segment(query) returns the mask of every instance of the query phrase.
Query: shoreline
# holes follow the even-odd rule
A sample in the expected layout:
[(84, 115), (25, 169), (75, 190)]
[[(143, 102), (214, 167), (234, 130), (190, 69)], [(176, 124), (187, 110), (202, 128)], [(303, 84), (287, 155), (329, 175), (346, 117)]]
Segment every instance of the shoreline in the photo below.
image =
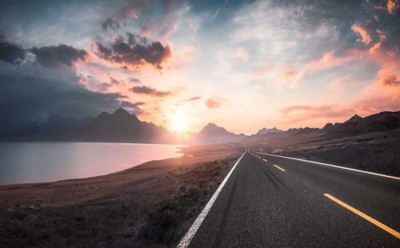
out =
[(78, 178), (73, 178), (63, 179), (52, 181), (30, 182), (25, 183), (5, 184), (0, 184), (0, 190), (4, 188), (12, 187), (23, 188), (25, 185), (26, 187), (33, 186), (41, 186), (62, 182), (71, 181), (88, 180), (107, 176), (124, 172), (124, 171), (133, 169), (134, 168), (140, 166), (148, 164), (146, 163), (158, 162), (171, 159), (180, 158), (185, 156), (183, 153), (182, 155), (175, 157), (171, 157), (162, 159), (145, 161), (136, 165), (131, 166), (131, 167), (114, 172), (109, 173), (101, 175), (93, 176)]
[(0, 187), (0, 242), (8, 247), (69, 247), (73, 246), (92, 247), (160, 247), (171, 247), (176, 245), (192, 223), (243, 151), (243, 147), (234, 147), (221, 144), (199, 147), (187, 147), (184, 152), (186, 156), (149, 162), (115, 173), (97, 177), (59, 181), (51, 183), (39, 184), (26, 184), (17, 186), (13, 189)]
[(6, 186), (32, 184), (52, 183), (60, 181), (75, 179), (83, 179), (108, 175), (132, 168), (151, 161), (173, 158), (184, 156), (183, 149), (188, 146), (178, 145), (154, 144), (130, 143), (105, 143), (97, 142), (93, 143), (77, 142), (9, 142), (0, 144), (0, 152), (3, 157), (3, 165), (0, 169), (0, 187)]
[[(225, 150), (234, 150), (238, 148), (226, 147), (223, 145), (198, 146), (181, 148), (177, 153), (182, 153), (177, 157), (168, 158), (157, 160), (153, 160), (141, 163), (122, 170), (102, 175), (89, 177), (67, 179), (29, 183), (4, 184), (0, 185), (0, 206), (6, 206), (11, 207), (15, 205), (20, 206), (25, 206), (35, 204), (45, 207), (50, 206), (62, 206), (66, 204), (75, 204), (100, 197), (127, 184), (136, 183), (165, 175), (167, 173), (177, 169), (186, 163), (192, 166), (197, 164), (215, 159), (219, 159), (222, 155), (214, 156), (209, 156), (201, 157), (201, 152), (209, 153), (214, 148)], [(197, 155), (193, 156), (197, 151)]]

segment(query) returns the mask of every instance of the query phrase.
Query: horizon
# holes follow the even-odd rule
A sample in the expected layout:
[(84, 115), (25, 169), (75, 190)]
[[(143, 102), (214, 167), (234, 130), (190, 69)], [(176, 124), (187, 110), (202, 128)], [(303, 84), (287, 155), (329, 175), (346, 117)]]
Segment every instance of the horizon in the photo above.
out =
[(301, 127), (322, 128), (326, 123), (342, 123), (356, 114), (363, 117), (382, 111), (400, 111), (400, 54), (399, 41), (400, 3), (396, 0), (374, 1), (310, 1), (306, 3), (272, 0), (168, 1), (122, 0), (117, 2), (67, 1), (61, 3), (47, 0), (33, 2), (5, 0), (0, 3), (0, 106), (0, 113), (8, 118), (0, 124), (0, 134), (24, 125), (30, 121), (47, 118), (51, 113), (66, 117), (81, 118), (115, 110), (120, 106), (143, 121), (150, 122), (172, 131), (196, 133), (208, 123), (213, 123), (237, 134), (253, 134), (263, 128), (275, 127), (282, 130)]
[[(237, 135), (241, 135), (241, 134), (249, 136), (254, 135), (259, 131), (263, 129), (277, 129), (277, 130), (286, 132), (291, 129), (296, 129), (313, 128), (322, 129), (325, 125), (330, 124), (340, 124), (345, 122), (356, 116), (363, 118), (373, 115), (382, 113), (387, 112), (400, 112), (398, 111), (381, 111), (383, 112), (373, 113), (370, 115), (360, 116), (362, 115), (354, 114), (348, 118), (338, 122), (328, 122), (321, 126), (314, 126), (290, 127), (286, 129), (282, 129), (275, 127), (262, 127), (260, 128), (256, 131), (252, 133), (235, 133), (223, 126), (218, 124), (219, 123), (209, 122), (207, 123), (199, 129), (192, 132), (188, 131), (183, 131), (183, 133), (191, 134), (195, 134), (201, 132), (206, 126), (211, 125), (215, 125), (215, 126), (224, 128), (226, 131), (231, 132)], [(129, 113), (131, 115), (137, 116), (136, 117), (140, 120), (138, 121), (144, 122), (134, 113), (132, 113), (122, 107), (118, 107), (118, 108), (111, 112), (103, 111), (93, 118), (96, 118), (103, 113), (106, 113), (110, 115), (116, 112), (117, 110), (122, 109)], [(177, 133), (181, 132), (177, 130), (173, 130), (166, 128), (169, 132)]]

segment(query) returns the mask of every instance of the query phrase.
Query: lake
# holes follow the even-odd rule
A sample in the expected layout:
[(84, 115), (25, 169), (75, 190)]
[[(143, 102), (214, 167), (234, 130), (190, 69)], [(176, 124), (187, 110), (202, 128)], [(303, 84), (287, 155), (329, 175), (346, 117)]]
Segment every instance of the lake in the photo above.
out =
[(0, 184), (30, 183), (55, 181), (65, 179), (82, 178), (103, 175), (123, 170), (147, 161), (176, 157), (181, 155), (178, 151), (178, 146), (174, 145), (146, 144), (120, 143), (97, 143), (75, 142), (6, 142), (0, 144)]

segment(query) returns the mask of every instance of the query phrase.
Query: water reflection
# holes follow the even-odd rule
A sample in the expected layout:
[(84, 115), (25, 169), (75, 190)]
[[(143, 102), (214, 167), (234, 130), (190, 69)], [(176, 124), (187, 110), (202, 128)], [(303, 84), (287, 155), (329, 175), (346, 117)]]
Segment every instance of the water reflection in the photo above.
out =
[(177, 146), (171, 145), (145, 144), (117, 143), (92, 143), (70, 142), (20, 142), (16, 143), (0, 143), (0, 184), (28, 183), (61, 180), (61, 179), (80, 178), (102, 175), (122, 170), (142, 163), (148, 161), (180, 156)]

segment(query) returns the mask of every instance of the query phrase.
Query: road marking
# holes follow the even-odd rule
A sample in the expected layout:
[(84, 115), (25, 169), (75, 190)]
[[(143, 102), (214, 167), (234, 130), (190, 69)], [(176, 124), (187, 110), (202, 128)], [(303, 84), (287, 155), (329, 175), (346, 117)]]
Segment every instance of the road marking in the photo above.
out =
[(262, 159), (266, 162), (269, 162), (265, 159)]
[(275, 164), (273, 164), (273, 166), (284, 172), (285, 172), (285, 169), (282, 168)]
[(373, 218), (354, 208), (338, 199), (329, 194), (325, 193), (324, 196), (325, 196), (338, 204), (354, 213), (359, 216), (367, 220), (368, 221), (384, 230), (399, 239), (400, 239), (400, 233), (393, 229), (389, 227), (384, 224)]
[(271, 156), (284, 158), (298, 161), (311, 163), (320, 165), (332, 167), (341, 169), (353, 171), (377, 176), (384, 177), (397, 180), (400, 180), (400, 177), (391, 176), (377, 173), (366, 171), (350, 168), (336, 165), (325, 163), (308, 160), (290, 157), (280, 155), (264, 153), (259, 153), (261, 154)]
[(222, 182), (208, 202), (202, 211), (196, 219), (188, 231), (177, 246), (177, 248), (184, 248), (188, 247), (191, 241), (195, 235), (198, 229), (201, 225), (203, 221), (219, 195), (232, 173), (243, 157), (246, 153), (246, 151), (245, 151), (232, 168)]

